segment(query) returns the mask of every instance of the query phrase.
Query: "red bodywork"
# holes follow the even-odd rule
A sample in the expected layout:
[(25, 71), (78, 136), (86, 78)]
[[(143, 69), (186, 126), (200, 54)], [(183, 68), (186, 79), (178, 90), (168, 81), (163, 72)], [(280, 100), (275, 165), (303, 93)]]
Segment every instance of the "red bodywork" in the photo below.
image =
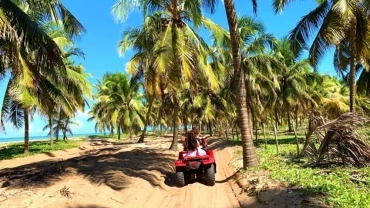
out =
[[(183, 151), (179, 152), (178, 158), (175, 162), (176, 169), (186, 168), (186, 161), (192, 161), (197, 160), (202, 162), (203, 167), (208, 166), (212, 164), (216, 165), (216, 164), (213, 151), (211, 150), (206, 150), (207, 155), (202, 156), (190, 157), (186, 157), (182, 156), (187, 152), (185, 151)], [(216, 171), (216, 166), (215, 169)]]

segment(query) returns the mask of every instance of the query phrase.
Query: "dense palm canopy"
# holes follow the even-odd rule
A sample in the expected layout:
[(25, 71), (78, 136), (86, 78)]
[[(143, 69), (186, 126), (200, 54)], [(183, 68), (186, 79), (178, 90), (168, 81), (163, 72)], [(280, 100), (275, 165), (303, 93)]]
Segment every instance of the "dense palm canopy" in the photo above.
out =
[[(121, 134), (140, 135), (139, 142), (143, 142), (148, 127), (163, 132), (172, 131), (173, 139), (171, 149), (176, 150), (179, 130), (188, 131), (190, 125), (198, 125), (212, 135), (215, 130), (228, 133), (230, 129), (241, 129), (243, 152), (243, 167), (259, 165), (254, 145), (252, 128), (269, 125), (279, 128), (286, 125), (290, 131), (309, 116), (310, 112), (319, 110), (326, 119), (332, 119), (349, 110), (370, 112), (369, 91), (369, 70), (368, 8), (363, 1), (344, 2), (340, 1), (320, 1), (314, 10), (302, 18), (286, 37), (278, 39), (267, 32), (262, 22), (255, 18), (236, 15), (234, 1), (224, 0), (229, 27), (228, 31), (204, 16), (205, 10), (214, 13), (218, 0), (169, 0), (165, 1), (151, 0), (118, 0), (112, 11), (117, 21), (124, 21), (132, 10), (142, 11), (144, 21), (137, 26), (125, 28), (117, 47), (121, 56), (131, 49), (134, 54), (126, 64), (126, 73), (106, 73), (96, 85), (94, 94), (83, 66), (74, 62), (75, 57), (84, 57), (84, 53), (76, 47), (75, 40), (84, 33), (84, 28), (76, 19), (58, 0), (49, 1), (19, 0), (1, 0), (0, 5), (0, 78), (9, 77), (1, 110), (0, 130), (5, 131), (5, 123), (9, 123), (18, 128), (25, 126), (25, 151), (28, 143), (28, 125), (36, 112), (48, 121), (44, 130), (49, 130), (51, 144), (62, 132), (64, 140), (72, 131), (71, 125), (75, 124), (74, 117), (88, 105), (87, 99), (93, 99), (89, 121), (95, 122), (95, 130), (121, 138)], [(333, 66), (341, 77), (321, 75), (316, 69), (324, 53), (331, 48), (335, 48)], [(274, 7), (278, 12), (291, 1), (274, 0)], [(211, 41), (204, 39), (200, 34), (205, 28), (211, 35)], [(300, 52), (309, 47), (308, 58)], [(256, 1), (252, 1), (254, 11), (256, 11)], [(360, 76), (356, 84), (354, 79), (356, 74)]]
[(102, 83), (98, 84), (96, 98), (98, 102), (93, 106), (91, 112), (90, 112), (97, 123), (102, 123), (104, 126), (108, 126), (113, 134), (113, 128), (117, 130), (118, 137), (120, 140), (120, 132), (122, 132), (137, 133), (138, 130), (143, 127), (143, 115), (145, 110), (142, 101), (142, 96), (139, 91), (140, 84), (136, 83), (134, 79), (129, 80), (127, 76), (121, 73), (112, 74), (108, 73), (104, 75)]
[[(28, 134), (29, 116), (36, 111), (49, 116), (49, 125), (51, 126), (53, 115), (58, 113), (58, 109), (69, 117), (73, 117), (77, 109), (83, 109), (77, 106), (83, 106), (85, 93), (89, 94), (89, 84), (85, 76), (79, 68), (72, 69), (75, 65), (67, 58), (80, 50), (74, 50), (73, 41), (79, 36), (84, 33), (84, 28), (78, 21), (58, 0), (54, 1), (17, 1), (5, 0), (0, 2), (0, 26), (1, 30), (0, 37), (0, 51), (2, 55), (0, 63), (0, 78), (4, 78), (7, 74), (10, 76), (1, 110), (1, 122), (0, 126), (4, 131), (4, 121), (10, 121), (16, 128), (20, 128), (24, 123), (25, 127), (25, 137), (26, 145), (28, 142)], [(27, 144), (24, 152), (28, 151)]]
[[(357, 65), (362, 65), (367, 67), (370, 46), (369, 41), (369, 28), (368, 13), (369, 9), (367, 1), (350, 1), (346, 2), (340, 1), (328, 1), (320, 1), (317, 7), (308, 14), (304, 16), (294, 29), (290, 32), (289, 37), (292, 43), (292, 49), (295, 54), (299, 54), (308, 44), (312, 35), (314, 38), (309, 50), (309, 59), (312, 66), (316, 67), (326, 52), (331, 48), (335, 47), (334, 60), (334, 66), (338, 73), (344, 75), (348, 75), (348, 81), (350, 88), (350, 110), (355, 111), (355, 97), (356, 85), (355, 81), (356, 77)], [(291, 1), (283, 0), (275, 0), (273, 4), (276, 12), (280, 11)]]

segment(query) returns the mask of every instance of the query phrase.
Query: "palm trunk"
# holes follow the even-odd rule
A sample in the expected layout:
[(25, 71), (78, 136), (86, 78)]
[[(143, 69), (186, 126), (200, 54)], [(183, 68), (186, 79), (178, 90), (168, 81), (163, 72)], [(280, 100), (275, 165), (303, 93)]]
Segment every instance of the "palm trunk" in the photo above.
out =
[(274, 111), (275, 111), (275, 124), (277, 127), (281, 124), (279, 124), (279, 119), (277, 109), (276, 107)]
[(209, 132), (210, 136), (213, 136), (212, 126), (212, 122), (210, 120), (208, 123)]
[(293, 129), (295, 137), (296, 143), (297, 153), (297, 157), (301, 156), (300, 155), (299, 142), (296, 130), (295, 125), (293, 122)]
[(54, 137), (53, 127), (52, 116), (50, 113), (48, 116), (49, 123), (50, 133), (50, 145), (53, 145), (53, 135)]
[(237, 139), (238, 142), (240, 139), (238, 128), (238, 126), (235, 126), (236, 135)]
[(133, 136), (132, 131), (132, 127), (130, 125), (129, 132), (129, 137), (131, 141), (132, 139), (132, 134)]
[(121, 130), (119, 123), (117, 126), (117, 130), (118, 140), (122, 139), (121, 138), (121, 133), (120, 128)]
[(29, 115), (27, 110), (25, 108), (24, 111), (24, 154), (28, 154), (29, 152)]
[(294, 121), (295, 125), (295, 129), (298, 129), (299, 122), (298, 121), (298, 114), (299, 110), (297, 105), (296, 107), (295, 112), (295, 123)]
[(228, 141), (229, 137), (229, 129), (228, 122), (226, 122), (225, 125), (225, 132), (226, 138)]
[(184, 129), (185, 135), (188, 131), (187, 127), (188, 123), (187, 118), (185, 114), (183, 114), (183, 119)]
[(169, 149), (172, 150), (177, 151), (178, 141), (178, 125), (179, 107), (180, 109), (178, 101), (176, 97), (174, 97), (174, 101), (173, 118), (173, 139), (171, 145)]
[(146, 132), (149, 121), (150, 116), (152, 108), (154, 102), (154, 98), (150, 98), (149, 103), (148, 109), (145, 120), (144, 128), (140, 137), (138, 141), (138, 143), (140, 143), (144, 142), (144, 139)]
[(350, 111), (353, 112), (355, 111), (355, 96), (356, 84), (355, 80), (356, 76), (356, 57), (357, 53), (356, 48), (356, 26), (357, 22), (355, 18), (354, 18), (351, 23), (352, 28), (351, 26), (350, 41), (350, 72), (349, 76), (350, 98)]
[(67, 134), (66, 130), (63, 130), (63, 139), (64, 141), (67, 140), (67, 135), (65, 134)]
[(67, 133), (69, 121), (71, 119), (67, 118), (66, 118), (63, 131), (63, 140), (67, 140)]
[(110, 123), (110, 135), (113, 139), (114, 135), (114, 128), (112, 123)]
[(235, 7), (233, 0), (224, 0), (224, 4), (229, 27), (230, 34), (232, 47), (233, 61), (234, 72), (233, 81), (236, 84), (234, 88), (237, 101), (237, 107), (239, 119), (239, 126), (241, 130), (242, 141), (243, 163), (243, 168), (245, 169), (248, 167), (254, 167), (259, 165), (255, 148), (253, 143), (253, 139), (252, 126), (247, 104), (246, 100), (245, 83), (244, 72), (241, 67), (241, 62), (240, 41), (240, 36), (237, 24), (237, 19)]
[(277, 128), (275, 124), (274, 126), (274, 135), (275, 139), (276, 149), (277, 155), (279, 152), (279, 145), (277, 133)]
[(233, 124), (231, 129), (232, 137), (234, 140), (235, 138), (234, 128)]
[(288, 127), (288, 131), (290, 132), (294, 131), (292, 130), (291, 121), (291, 116), (289, 112), (287, 112), (287, 119)]
[(61, 122), (62, 118), (62, 109), (59, 109), (59, 114), (57, 120), (58, 118), (56, 129), (56, 141), (58, 141), (59, 136), (59, 132), (61, 124), (62, 120)]
[[(172, 21), (171, 28), (171, 36), (172, 40), (171, 41), (173, 57), (174, 57), (172, 69), (170, 70), (169, 75), (172, 79), (172, 88), (176, 88), (180, 89), (180, 88), (182, 84), (182, 78), (181, 73), (182, 75), (181, 65), (182, 67), (181, 57), (179, 53), (178, 44), (178, 28), (177, 24)], [(171, 145), (169, 149), (177, 151), (178, 138), (179, 116), (180, 104), (177, 97), (176, 93), (174, 93), (173, 98), (173, 139)], [(173, 20), (175, 20), (180, 17), (180, 14), (176, 12), (178, 10), (174, 9), (172, 15)], [(178, 6), (176, 1), (172, 1), (172, 8), (175, 8)]]
[(267, 141), (265, 129), (265, 123), (262, 123), (263, 127), (263, 131), (265, 146), (266, 151), (267, 149)]

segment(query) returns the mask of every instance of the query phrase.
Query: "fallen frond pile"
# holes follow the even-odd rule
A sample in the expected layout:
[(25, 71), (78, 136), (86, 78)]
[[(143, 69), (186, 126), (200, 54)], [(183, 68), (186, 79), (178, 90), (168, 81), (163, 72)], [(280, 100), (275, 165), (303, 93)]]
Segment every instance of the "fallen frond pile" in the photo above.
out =
[(316, 136), (325, 135), (323, 138), (318, 138), (321, 143), (316, 155), (316, 161), (312, 166), (326, 166), (333, 165), (354, 166), (358, 167), (367, 166), (370, 164), (370, 146), (364, 142), (364, 140), (358, 132), (358, 128), (363, 126), (369, 121), (366, 117), (357, 113), (348, 112), (342, 115), (335, 120), (319, 127), (315, 130), (321, 132), (315, 132)]

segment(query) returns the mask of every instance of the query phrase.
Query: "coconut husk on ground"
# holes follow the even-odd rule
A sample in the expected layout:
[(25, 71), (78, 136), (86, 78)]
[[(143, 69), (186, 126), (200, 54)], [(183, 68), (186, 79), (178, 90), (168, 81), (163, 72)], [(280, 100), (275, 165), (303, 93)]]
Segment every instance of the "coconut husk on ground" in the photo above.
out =
[(315, 167), (322, 166), (338, 165), (347, 166), (353, 166), (358, 167), (369, 166), (370, 162), (370, 146), (364, 141), (363, 136), (359, 135), (358, 129), (363, 126), (368, 122), (368, 118), (360, 114), (349, 112), (342, 115), (335, 120), (319, 127), (314, 131), (317, 138), (321, 143), (319, 149), (316, 150), (315, 146), (310, 145), (310, 146), (306, 151), (306, 155), (310, 155), (314, 161), (311, 165)]

